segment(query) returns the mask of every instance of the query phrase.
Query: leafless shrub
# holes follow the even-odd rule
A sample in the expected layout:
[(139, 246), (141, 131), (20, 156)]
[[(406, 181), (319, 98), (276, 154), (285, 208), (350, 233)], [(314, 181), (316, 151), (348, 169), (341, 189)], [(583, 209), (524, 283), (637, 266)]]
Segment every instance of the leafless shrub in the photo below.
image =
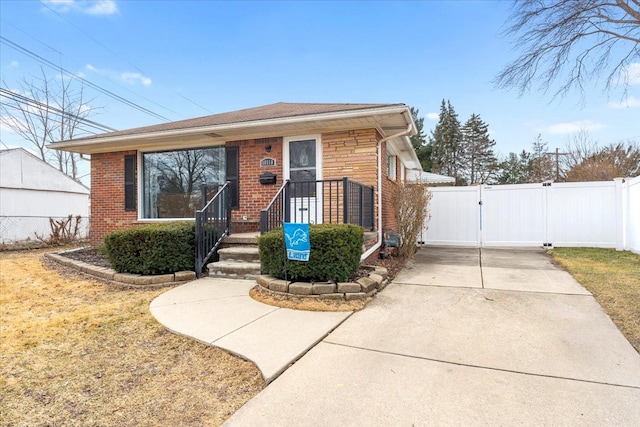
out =
[(80, 240), (80, 227), (82, 219), (80, 215), (75, 216), (69, 215), (68, 217), (57, 220), (49, 217), (49, 222), (51, 231), (48, 237), (41, 236), (35, 233), (36, 238), (47, 245), (58, 246), (74, 242)]
[(417, 249), (417, 244), (419, 236), (425, 225), (425, 221), (430, 218), (428, 206), (432, 196), (426, 184), (421, 182), (415, 183), (402, 182), (398, 184), (392, 198), (394, 210), (394, 214), (398, 228), (398, 233), (400, 237), (400, 241), (397, 253), (399, 257), (408, 259), (412, 258)]

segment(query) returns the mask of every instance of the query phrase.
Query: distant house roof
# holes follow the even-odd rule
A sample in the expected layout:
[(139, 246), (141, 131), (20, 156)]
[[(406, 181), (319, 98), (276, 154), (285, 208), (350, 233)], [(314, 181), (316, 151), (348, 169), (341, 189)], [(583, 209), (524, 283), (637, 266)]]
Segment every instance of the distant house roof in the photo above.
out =
[(411, 181), (420, 181), (424, 182), (428, 184), (455, 184), (455, 178), (453, 177), (427, 172), (415, 170), (409, 170), (407, 173), (408, 179)]
[(329, 131), (377, 128), (383, 137), (388, 137), (401, 158), (412, 168), (419, 168), (420, 164), (409, 140), (409, 136), (416, 132), (409, 108), (404, 104), (359, 104), (337, 103), (279, 103), (190, 119), (112, 132), (49, 144), (49, 148), (89, 154), (130, 150), (171, 150), (177, 146), (202, 147), (234, 140), (328, 132)]
[(74, 180), (54, 167), (43, 161), (23, 148), (14, 148), (12, 149), (0, 150), (0, 188), (7, 188), (28, 190), (49, 191), (53, 191), (69, 193), (89, 194), (90, 190), (84, 185)]

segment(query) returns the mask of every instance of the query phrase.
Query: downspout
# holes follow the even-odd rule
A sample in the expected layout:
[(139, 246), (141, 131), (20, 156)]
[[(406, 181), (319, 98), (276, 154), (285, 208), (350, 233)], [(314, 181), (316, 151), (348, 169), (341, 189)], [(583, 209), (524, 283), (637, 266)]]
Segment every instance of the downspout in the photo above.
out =
[(361, 261), (363, 261), (374, 253), (382, 244), (382, 172), (381, 149), (382, 143), (393, 138), (410, 135), (413, 129), (413, 121), (409, 116), (409, 124), (406, 130), (384, 138), (378, 141), (377, 150), (378, 166), (377, 164), (378, 176), (378, 192), (377, 196), (378, 206), (378, 234), (377, 242), (370, 248), (361, 255)]

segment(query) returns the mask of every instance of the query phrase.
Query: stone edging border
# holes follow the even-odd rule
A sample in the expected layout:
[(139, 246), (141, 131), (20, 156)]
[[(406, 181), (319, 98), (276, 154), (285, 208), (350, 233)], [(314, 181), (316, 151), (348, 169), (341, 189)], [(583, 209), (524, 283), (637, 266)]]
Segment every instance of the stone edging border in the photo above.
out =
[(125, 273), (118, 273), (114, 270), (110, 268), (102, 267), (79, 261), (68, 258), (60, 254), (65, 252), (59, 253), (46, 253), (45, 257), (61, 265), (75, 269), (82, 273), (92, 277), (122, 286), (144, 288), (150, 288), (180, 285), (196, 279), (196, 275), (194, 271), (182, 271), (170, 274), (156, 275), (145, 275)]
[(363, 277), (353, 282), (341, 282), (337, 283), (329, 282), (290, 282), (273, 277), (269, 275), (261, 275), (256, 277), (256, 281), (263, 290), (276, 295), (329, 300), (346, 300), (346, 301), (363, 299), (374, 296), (377, 292), (382, 290), (389, 283), (387, 268), (378, 266), (361, 266), (372, 271), (367, 277)]

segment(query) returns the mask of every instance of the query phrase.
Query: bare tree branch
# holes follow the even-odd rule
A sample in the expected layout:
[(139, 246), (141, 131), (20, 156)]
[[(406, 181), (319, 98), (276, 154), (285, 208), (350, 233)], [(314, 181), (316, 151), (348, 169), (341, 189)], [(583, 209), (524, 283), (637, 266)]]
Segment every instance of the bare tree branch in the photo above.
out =
[[(66, 174), (73, 178), (78, 180), (78, 164), (81, 160), (77, 154), (68, 152), (47, 149), (46, 145), (57, 140), (70, 140), (74, 138), (82, 122), (96, 110), (88, 104), (94, 100), (85, 103), (83, 86), (76, 90), (74, 85), (75, 81), (63, 72), (56, 78), (49, 78), (42, 69), (41, 76), (32, 80), (23, 79), (19, 84), (21, 94), (8, 90), (2, 89), (2, 96), (7, 98), (7, 102), (3, 102), (0, 106), (3, 122), (17, 134), (30, 143), (37, 151), (41, 159), (50, 163)], [(4, 86), (8, 85), (3, 81)]]
[(494, 80), (495, 86), (503, 88), (516, 88), (521, 95), (530, 88), (535, 81), (545, 93), (559, 83), (553, 97), (564, 95), (573, 88), (577, 88), (583, 94), (586, 81), (605, 79), (604, 89), (608, 91), (621, 85), (626, 92), (629, 86), (628, 69), (633, 62), (640, 60), (640, 0), (618, 0), (614, 2), (603, 0), (514, 0), (512, 16), (505, 34), (515, 38), (514, 43), (522, 53), (499, 73)]

